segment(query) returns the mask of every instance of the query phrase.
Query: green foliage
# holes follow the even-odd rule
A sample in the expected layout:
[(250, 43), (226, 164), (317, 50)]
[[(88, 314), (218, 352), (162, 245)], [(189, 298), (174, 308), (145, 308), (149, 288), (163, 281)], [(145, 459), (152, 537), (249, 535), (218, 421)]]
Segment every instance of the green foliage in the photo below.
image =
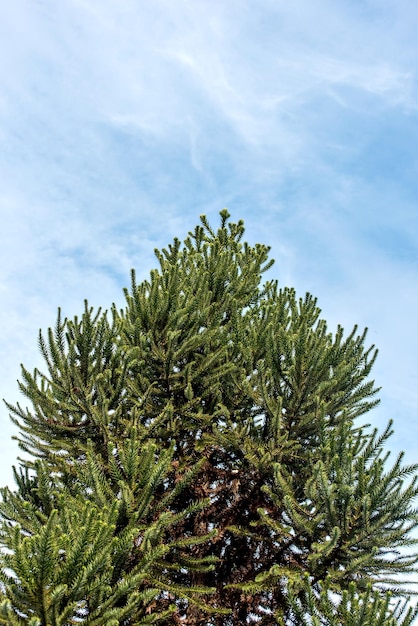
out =
[(330, 333), (313, 296), (298, 299), (293, 289), (280, 289), (274, 280), (261, 285), (262, 274), (272, 266), (267, 246), (242, 242), (244, 223), (230, 223), (224, 209), (219, 230), (214, 231), (204, 217), (182, 246), (178, 239), (157, 254), (160, 267), (138, 286), (134, 271), (124, 310), (95, 311), (86, 304), (81, 318), (63, 319), (59, 311), (56, 327), (38, 338), (46, 370), (22, 370), (21, 389), (31, 407), (7, 404), (19, 432), (19, 445), (29, 456), (16, 474), (17, 490), (2, 489), (0, 537), (3, 549), (0, 623), (52, 626), (75, 624), (130, 626), (149, 623), (227, 626), (242, 624), (409, 626), (416, 615), (406, 602), (394, 605), (392, 598), (408, 594), (401, 577), (416, 572), (418, 557), (411, 533), (417, 526), (417, 466), (403, 466), (401, 456), (391, 466), (385, 449), (391, 428), (380, 435), (357, 421), (378, 403), (376, 386), (369, 376), (378, 352), (366, 344), (366, 332)]
[[(291, 608), (291, 621), (301, 626), (382, 626), (409, 626), (415, 618), (417, 613), (412, 607), (408, 607), (406, 602), (399, 601), (391, 606), (391, 594), (387, 593), (383, 596), (369, 584), (362, 593), (359, 593), (354, 582), (350, 583), (348, 589), (343, 591), (340, 597), (336, 599), (335, 594), (331, 593), (329, 579), (325, 581), (319, 594), (315, 594), (308, 576), (304, 577), (303, 581), (289, 587), (289, 601)], [(282, 625), (286, 623), (281, 616), (276, 614), (277, 624)], [(303, 589), (303, 601), (301, 601), (301, 589)]]
[[(67, 489), (59, 478), (47, 476), (44, 463), (36, 461), (34, 475), (29, 476), (27, 470), (15, 475), (20, 489), (15, 493), (6, 488), (2, 490), (3, 502), (0, 509), (3, 520), (1, 543), (8, 548), (4, 555), (0, 578), (3, 582), (5, 600), (1, 606), (0, 624), (35, 624), (60, 626), (82, 623), (97, 626), (110, 623), (121, 624), (146, 624), (161, 620), (175, 611), (174, 606), (148, 616), (147, 609), (161, 592), (171, 589), (170, 582), (162, 583), (161, 576), (165, 557), (174, 546), (167, 538), (168, 530), (196, 509), (198, 505), (176, 515), (168, 511), (157, 516), (149, 513), (153, 503), (152, 484), (155, 488), (164, 480), (172, 455), (166, 454), (156, 462), (154, 456), (155, 446), (151, 445), (138, 453), (133, 464), (141, 470), (142, 484), (132, 489), (120, 479), (120, 490), (116, 497), (90, 452), (80, 472), (78, 488)], [(188, 589), (184, 591), (193, 595), (194, 590)], [(182, 589), (178, 586), (175, 591), (182, 594)], [(191, 562), (196, 568), (199, 564), (195, 560)]]

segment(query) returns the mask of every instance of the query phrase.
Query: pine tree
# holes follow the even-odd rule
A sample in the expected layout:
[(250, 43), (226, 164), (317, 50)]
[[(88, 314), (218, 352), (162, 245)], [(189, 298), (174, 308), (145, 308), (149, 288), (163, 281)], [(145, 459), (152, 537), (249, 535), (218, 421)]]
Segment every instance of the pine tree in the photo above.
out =
[(417, 570), (418, 554), (412, 532), (418, 526), (416, 466), (404, 466), (401, 455), (390, 465), (386, 448), (392, 425), (381, 434), (362, 423), (363, 416), (378, 403), (378, 390), (369, 376), (378, 351), (366, 345), (366, 332), (329, 331), (311, 294), (298, 299), (293, 289), (279, 288), (276, 280), (261, 284), (262, 274), (272, 266), (268, 246), (243, 244), (244, 222), (230, 223), (228, 211), (223, 210), (219, 230), (213, 230), (205, 217), (182, 244), (178, 239), (157, 254), (160, 269), (151, 271), (150, 279), (137, 284), (134, 271), (124, 310), (112, 307), (110, 314), (85, 306), (82, 316), (69, 320), (58, 314), (56, 326), (38, 337), (45, 371), (23, 369), (19, 386), (31, 407), (6, 403), (19, 432), (19, 445), (28, 456), (15, 472), (16, 490), (3, 489), (0, 508), (2, 556), (0, 624), (43, 626), (92, 625), (131, 626), (149, 623), (226, 626), (250, 624), (297, 626), (409, 626), (418, 613), (409, 607), (405, 576)]

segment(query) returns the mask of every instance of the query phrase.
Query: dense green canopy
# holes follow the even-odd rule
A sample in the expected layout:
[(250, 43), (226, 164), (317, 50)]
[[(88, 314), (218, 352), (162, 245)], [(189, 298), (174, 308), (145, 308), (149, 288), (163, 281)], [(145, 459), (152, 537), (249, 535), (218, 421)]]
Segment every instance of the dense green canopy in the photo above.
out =
[(271, 267), (268, 246), (243, 244), (244, 223), (231, 223), (224, 209), (219, 229), (215, 232), (204, 218), (182, 245), (177, 239), (166, 249), (156, 252), (160, 267), (138, 286), (134, 274), (124, 310), (94, 311), (86, 304), (82, 316), (67, 321), (59, 314), (55, 328), (38, 338), (46, 369), (32, 372), (22, 366), (21, 388), (31, 406), (8, 405), (25, 457), (16, 473), (17, 489), (3, 489), (0, 508), (2, 555), (0, 624), (40, 626), (130, 626), (150, 623), (225, 626), (245, 624), (322, 626), (407, 626), (415, 618), (406, 601), (392, 602), (402, 594), (402, 576), (415, 571), (418, 558), (411, 532), (418, 524), (415, 502), (417, 466), (404, 467), (401, 456), (390, 465), (384, 448), (392, 428), (380, 434), (364, 425), (361, 417), (377, 404), (375, 384), (369, 377), (377, 351), (365, 345), (366, 333), (329, 331), (311, 294), (299, 299), (292, 288), (279, 289), (276, 281), (261, 282), (262, 274)]

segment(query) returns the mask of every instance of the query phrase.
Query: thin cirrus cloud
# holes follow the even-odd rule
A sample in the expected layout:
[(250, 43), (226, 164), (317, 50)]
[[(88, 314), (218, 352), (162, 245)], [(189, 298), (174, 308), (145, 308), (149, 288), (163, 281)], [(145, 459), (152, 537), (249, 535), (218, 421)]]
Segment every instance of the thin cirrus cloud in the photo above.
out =
[[(36, 347), (37, 328), (52, 325), (58, 305), (70, 316), (80, 313), (85, 296), (95, 305), (122, 304), (121, 288), (129, 282), (129, 269), (134, 266), (142, 278), (156, 265), (152, 250), (189, 231), (204, 212), (216, 223), (218, 210), (227, 205), (235, 219), (245, 218), (249, 240), (268, 242), (277, 261), (273, 273), (282, 282), (316, 294), (332, 329), (340, 322), (350, 328), (357, 322), (370, 327), (370, 339), (382, 349), (375, 375), (383, 386), (382, 404), (373, 417), (379, 424), (396, 417), (397, 448), (405, 448), (413, 461), (410, 436), (418, 398), (414, 382), (417, 376), (415, 319), (418, 246), (417, 201), (417, 122), (418, 10), (415, 3), (403, 0), (283, 3), (275, 0), (173, 2), (158, 0), (154, 2), (73, 0), (68, 2), (16, 0), (3, 10), (0, 28), (0, 210), (3, 224), (0, 251), (1, 395), (13, 402), (20, 397), (16, 385), (20, 361), (30, 368), (40, 363)], [(4, 434), (0, 446), (5, 481), (17, 451), (8, 444), (12, 429), (5, 408), (1, 416)]]

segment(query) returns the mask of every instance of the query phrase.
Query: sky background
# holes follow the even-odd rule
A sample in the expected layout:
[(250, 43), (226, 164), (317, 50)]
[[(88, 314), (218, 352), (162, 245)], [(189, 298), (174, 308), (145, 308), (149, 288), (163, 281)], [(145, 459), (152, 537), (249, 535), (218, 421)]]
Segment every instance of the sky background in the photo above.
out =
[[(30, 370), (42, 364), (37, 347), (38, 330), (54, 325), (58, 306), (68, 318), (82, 312), (84, 297), (94, 306), (123, 305), (122, 287), (129, 285), (129, 271), (133, 266), (141, 280), (157, 265), (153, 250), (192, 230), (203, 212), (217, 226), (219, 210), (227, 206), (234, 220), (245, 219), (248, 241), (270, 244), (276, 263), (270, 275), (303, 295), (307, 291), (315, 294), (332, 331), (340, 322), (349, 332), (355, 324), (369, 328), (369, 339), (381, 352), (373, 374), (381, 387), (381, 405), (370, 414), (370, 420), (381, 429), (393, 418), (396, 431), (390, 443), (394, 454), (405, 449), (407, 462), (418, 461), (417, 445), (418, 427), (418, 291), (418, 3), (414, 0), (188, 0), (117, 0), (14, 0), (2, 6), (0, 25), (0, 398), (26, 403), (17, 386), (21, 362)], [(17, 433), (4, 406), (0, 412), (0, 483), (10, 483), (18, 448), (10, 438)]]

